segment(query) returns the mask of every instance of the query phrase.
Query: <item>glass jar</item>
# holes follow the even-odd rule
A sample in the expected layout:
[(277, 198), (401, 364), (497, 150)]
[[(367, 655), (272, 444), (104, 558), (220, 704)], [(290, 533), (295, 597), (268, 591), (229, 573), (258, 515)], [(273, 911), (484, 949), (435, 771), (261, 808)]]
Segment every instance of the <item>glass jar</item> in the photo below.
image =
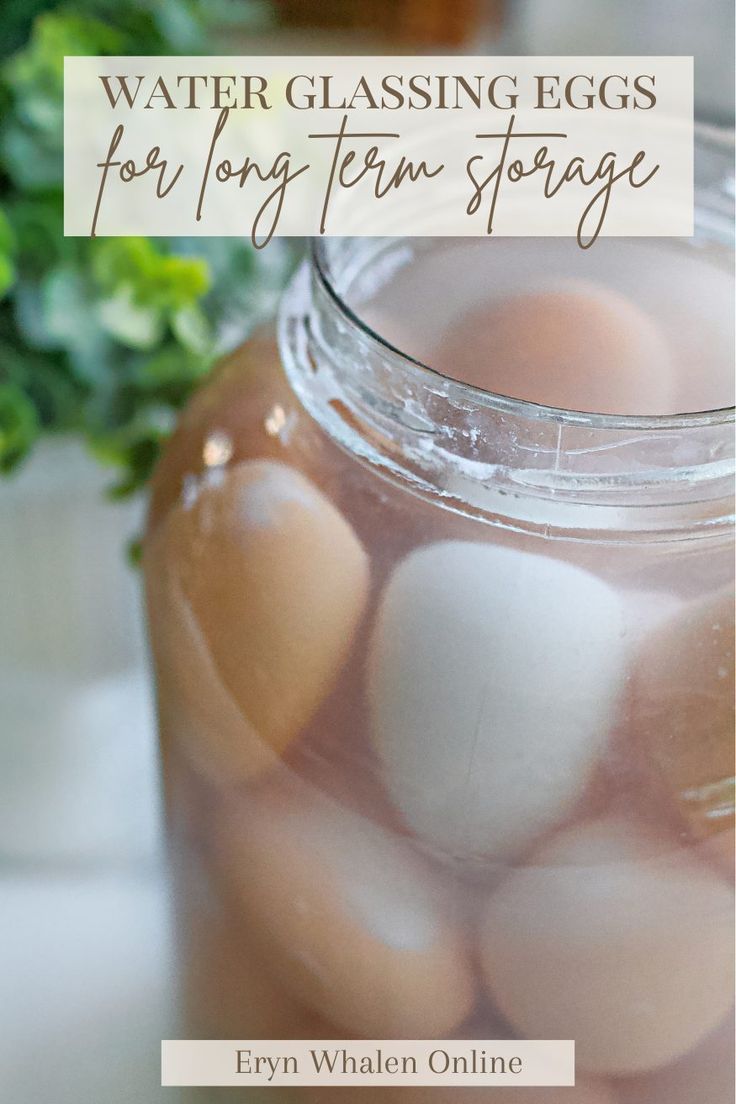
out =
[[(442, 332), (441, 310), (485, 287), (538, 274), (575, 276), (595, 262), (601, 281), (633, 287), (641, 300), (668, 301), (676, 318), (702, 285), (705, 305), (677, 340), (714, 356), (713, 295), (731, 284), (731, 254), (717, 152), (706, 164), (696, 236), (687, 242), (599, 242), (591, 255), (570, 243), (346, 239), (319, 241), (284, 295), (277, 332), (261, 331), (225, 362), (186, 412), (156, 474), (144, 557), (177, 909), (184, 1029), (190, 1037), (257, 1039), (575, 1038), (578, 1083), (575, 1089), (513, 1090), (513, 1101), (594, 1104), (724, 1104), (731, 1099), (733, 964), (733, 418), (729, 410), (671, 416), (585, 414), (511, 399), (450, 379), (420, 362), (416, 321)], [(461, 1100), (469, 1090), (366, 1090), (365, 1101)], [(421, 270), (435, 289), (413, 316), (400, 280)], [(354, 1090), (302, 1088), (295, 1101), (354, 1100)], [(651, 258), (665, 283), (641, 278)]]

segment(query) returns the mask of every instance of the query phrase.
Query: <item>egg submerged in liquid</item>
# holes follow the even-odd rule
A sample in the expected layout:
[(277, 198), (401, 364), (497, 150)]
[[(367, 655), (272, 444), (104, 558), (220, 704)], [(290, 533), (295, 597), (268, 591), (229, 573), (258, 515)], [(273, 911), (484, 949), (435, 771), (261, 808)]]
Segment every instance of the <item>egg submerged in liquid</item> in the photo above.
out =
[(725, 881), (706, 866), (673, 849), (670, 840), (628, 820), (611, 816), (575, 826), (558, 834), (534, 854), (528, 865), (514, 872), (489, 897), (480, 930), (480, 955), (489, 994), (510, 1023), (527, 1038), (575, 1038), (577, 1068), (585, 1073), (622, 1075), (658, 1069), (686, 1054), (725, 1018), (733, 1001), (733, 895)]
[(734, 1051), (736, 1038), (733, 1012), (709, 1037), (678, 1061), (660, 1070), (618, 1084), (618, 1104), (733, 1104), (736, 1073)]
[(592, 574), (555, 559), (488, 544), (448, 541), (422, 547), (399, 564), (382, 597), (373, 631), (368, 666), (368, 691), (373, 739), (383, 766), (385, 785), (411, 830), (433, 849), (452, 857), (505, 862), (515, 860), (543, 833), (568, 814), (579, 799), (606, 743), (624, 673), (624, 619), (616, 592)]
[(151, 618), (163, 711), (172, 708), (180, 739), (198, 765), (217, 781), (236, 782), (266, 770), (305, 725), (333, 685), (348, 654), (366, 599), (369, 575), (368, 558), (355, 533), (330, 500), (293, 468), (274, 461), (246, 461), (226, 470), (216, 470), (199, 480), (188, 500), (172, 508), (156, 530), (145, 552)]
[(662, 791), (694, 839), (706, 840), (702, 847), (732, 875), (734, 866), (734, 760), (736, 756), (734, 718), (734, 591), (728, 588), (698, 602), (690, 602), (644, 639), (633, 664), (630, 728), (633, 751), (644, 767), (646, 779), (656, 791)]
[(258, 794), (223, 804), (215, 836), (216, 863), (227, 894), (242, 915), (244, 927), (290, 995), (346, 1031), (367, 1038), (424, 1038), (448, 1035), (471, 1011), (475, 993), (459, 907), (453, 900), (452, 891), (404, 841), (302, 783), (298, 785), (271, 784)]
[(634, 302), (607, 287), (583, 281), (558, 280), (553, 287), (516, 295), (470, 310), (449, 327), (432, 360), (433, 366), (455, 379), (511, 397), (553, 407), (605, 414), (664, 414), (673, 412), (674, 374), (671, 355), (663, 335), (654, 320)]

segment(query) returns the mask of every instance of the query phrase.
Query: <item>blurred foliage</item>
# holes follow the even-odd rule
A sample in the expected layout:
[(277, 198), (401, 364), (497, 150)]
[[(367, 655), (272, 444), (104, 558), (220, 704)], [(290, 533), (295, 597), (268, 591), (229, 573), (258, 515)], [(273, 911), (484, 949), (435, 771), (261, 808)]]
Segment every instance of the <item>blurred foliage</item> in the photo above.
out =
[(268, 19), (268, 9), (261, 3), (220, 0), (81, 0), (63, 5), (4, 0), (3, 39), (21, 47), (0, 62), (0, 473), (14, 470), (44, 432), (74, 432), (84, 438), (100, 461), (119, 469), (112, 494), (127, 495), (146, 482), (178, 410), (211, 367), (214, 357), (241, 341), (256, 318), (269, 308), (292, 263), (289, 248), (276, 241), (260, 254), (242, 239), (63, 238), (63, 55), (221, 53), (223, 29), (236, 22), (239, 32)]

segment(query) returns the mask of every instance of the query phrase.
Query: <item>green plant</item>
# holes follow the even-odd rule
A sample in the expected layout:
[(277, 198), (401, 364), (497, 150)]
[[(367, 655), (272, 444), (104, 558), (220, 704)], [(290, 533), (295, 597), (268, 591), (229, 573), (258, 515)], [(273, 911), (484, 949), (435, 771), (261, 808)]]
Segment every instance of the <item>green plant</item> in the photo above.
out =
[(268, 307), (291, 266), (289, 250), (275, 242), (260, 255), (241, 239), (63, 238), (62, 166), (63, 60), (65, 54), (161, 54), (206, 52), (226, 18), (261, 19), (264, 7), (254, 4), (231, 5), (208, 0), (82, 0), (37, 15), (26, 45), (2, 63), (0, 70), (0, 473), (13, 471), (43, 433), (68, 431), (82, 436), (100, 460), (118, 469), (112, 494), (127, 495), (145, 483), (179, 409), (209, 370), (215, 357), (241, 340), (256, 318)]

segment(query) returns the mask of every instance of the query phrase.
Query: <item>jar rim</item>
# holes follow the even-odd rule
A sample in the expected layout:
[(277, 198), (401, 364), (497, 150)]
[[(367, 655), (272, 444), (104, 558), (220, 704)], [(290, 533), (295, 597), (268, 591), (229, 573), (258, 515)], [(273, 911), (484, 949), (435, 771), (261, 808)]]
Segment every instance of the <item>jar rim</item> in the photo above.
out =
[(546, 405), (507, 395), (464, 382), (446, 374), (400, 349), (376, 331), (347, 302), (335, 286), (328, 254), (329, 246), (326, 240), (313, 238), (310, 242), (310, 257), (320, 284), (341, 314), (366, 337), (391, 356), (397, 356), (427, 378), (451, 384), (470, 401), (479, 406), (507, 413), (513, 413), (530, 418), (542, 419), (562, 425), (574, 425), (597, 429), (649, 431), (725, 426), (736, 421), (736, 406), (727, 406), (709, 410), (660, 415), (640, 415), (608, 414), (580, 411)]
[[(440, 371), (431, 365), (405, 352), (371, 327), (350, 305), (337, 288), (329, 255), (330, 245), (326, 238), (311, 238), (310, 243), (310, 257), (314, 271), (325, 293), (348, 322), (356, 327), (362, 335), (392, 357), (400, 357), (404, 365), (412, 368), (425, 380), (450, 384), (469, 401), (480, 407), (563, 425), (583, 427), (591, 429), (631, 431), (683, 430), (736, 424), (736, 406), (726, 406), (707, 410), (658, 415), (607, 414), (574, 410), (537, 403), (507, 395), (459, 380)], [(721, 156), (728, 155), (731, 165), (734, 157), (734, 137), (727, 129), (698, 123), (695, 128), (695, 153), (709, 149)], [(727, 197), (728, 206), (732, 207), (734, 187), (732, 182)], [(724, 212), (723, 223), (734, 223)], [(727, 231), (723, 236), (733, 242)]]
[[(281, 301), (277, 336), (288, 381), (304, 407), (340, 447), (380, 475), (451, 510), (497, 525), (541, 533), (550, 538), (616, 542), (633, 538), (658, 542), (693, 538), (730, 539), (733, 532), (733, 408), (662, 415), (613, 415), (564, 410), (497, 394), (460, 382), (409, 356), (371, 328), (347, 299), (372, 266), (374, 274), (397, 259), (393, 249), (412, 239), (356, 237), (313, 240), (310, 256), (295, 274)], [(694, 237), (671, 241), (693, 249), (710, 242), (730, 256), (733, 194), (724, 179), (730, 168), (722, 139), (700, 141), (701, 164), (696, 160), (696, 223)]]

